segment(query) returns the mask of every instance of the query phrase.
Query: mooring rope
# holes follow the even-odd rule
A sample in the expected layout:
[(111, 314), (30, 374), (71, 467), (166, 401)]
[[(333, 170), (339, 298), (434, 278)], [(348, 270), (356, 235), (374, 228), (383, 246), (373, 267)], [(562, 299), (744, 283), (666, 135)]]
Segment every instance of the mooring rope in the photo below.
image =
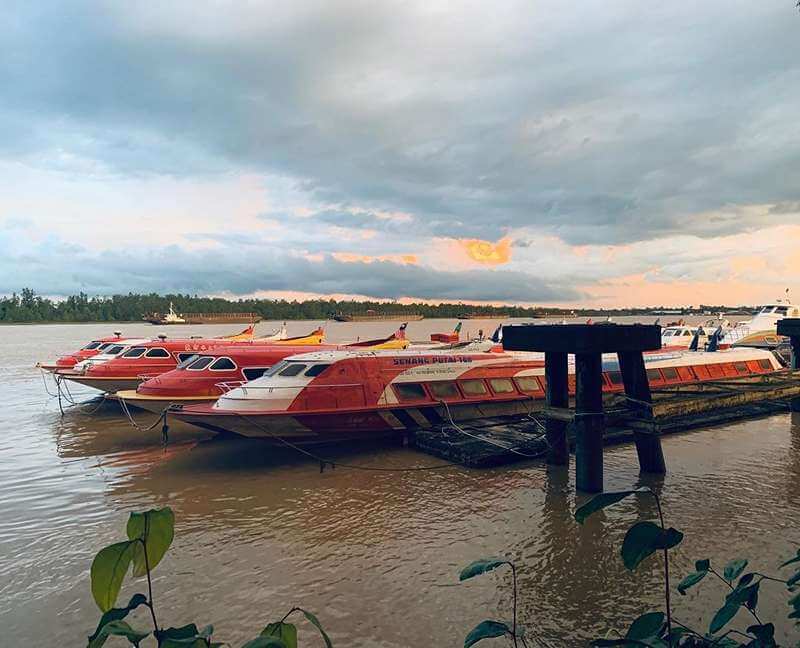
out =
[[(456, 424), (453, 418), (448, 405), (443, 399), (439, 401), (444, 407), (452, 427), (457, 431), (464, 435), (483, 442), (497, 447), (517, 455), (527, 458), (540, 458), (541, 454), (533, 455), (525, 453), (514, 448), (486, 438), (471, 434)], [(542, 438), (540, 436), (536, 438)]]

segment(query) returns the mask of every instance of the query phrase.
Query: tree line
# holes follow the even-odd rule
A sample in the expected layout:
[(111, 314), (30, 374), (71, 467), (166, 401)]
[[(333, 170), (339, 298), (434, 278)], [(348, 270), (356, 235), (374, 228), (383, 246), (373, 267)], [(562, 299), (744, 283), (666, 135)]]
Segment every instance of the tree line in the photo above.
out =
[[(461, 303), (416, 303), (404, 304), (373, 301), (352, 301), (328, 299), (295, 300), (247, 299), (230, 300), (222, 298), (183, 294), (134, 294), (90, 297), (84, 293), (56, 300), (38, 295), (32, 289), (24, 288), (20, 294), (0, 297), (0, 322), (12, 323), (55, 322), (117, 322), (141, 320), (145, 314), (167, 312), (171, 302), (177, 313), (209, 313), (242, 312), (255, 313), (267, 320), (324, 320), (336, 314), (363, 314), (371, 310), (381, 314), (402, 315), (420, 314), (427, 318), (462, 318), (470, 316), (501, 317), (619, 316), (648, 314), (654, 310), (649, 308), (593, 309), (571, 309), (513, 306), (491, 306)], [(700, 306), (715, 313), (729, 309), (724, 306)], [(686, 314), (692, 312), (684, 308)]]

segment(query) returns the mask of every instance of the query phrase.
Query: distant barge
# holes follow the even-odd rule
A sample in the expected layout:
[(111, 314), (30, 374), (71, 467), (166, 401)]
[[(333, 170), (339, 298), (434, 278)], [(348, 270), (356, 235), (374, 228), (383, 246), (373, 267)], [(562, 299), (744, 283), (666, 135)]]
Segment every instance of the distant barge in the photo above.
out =
[(257, 323), (263, 318), (257, 313), (192, 313), (178, 314), (174, 311), (172, 303), (170, 303), (169, 312), (165, 315), (158, 313), (151, 313), (143, 315), (143, 320), (155, 325), (190, 324), (220, 324)]
[(381, 314), (374, 311), (367, 311), (366, 313), (360, 314), (334, 314), (332, 317), (333, 320), (341, 322), (362, 322), (385, 321), (418, 321), (424, 319), (423, 315), (415, 313), (399, 314)]

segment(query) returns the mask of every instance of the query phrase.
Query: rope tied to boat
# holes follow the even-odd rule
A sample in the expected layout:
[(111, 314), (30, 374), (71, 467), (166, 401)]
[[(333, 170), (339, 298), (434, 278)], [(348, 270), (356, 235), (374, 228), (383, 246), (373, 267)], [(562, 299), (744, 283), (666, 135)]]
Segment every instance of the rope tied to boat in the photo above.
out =
[[(440, 400), (439, 403), (443, 405), (451, 425), (455, 430), (464, 435), (474, 439), (497, 447), (512, 453), (526, 458), (537, 459), (541, 457), (541, 454), (532, 455), (521, 451), (513, 447), (476, 435), (471, 434), (456, 424), (453, 418), (448, 405), (445, 400)], [(541, 438), (540, 434), (537, 438)]]

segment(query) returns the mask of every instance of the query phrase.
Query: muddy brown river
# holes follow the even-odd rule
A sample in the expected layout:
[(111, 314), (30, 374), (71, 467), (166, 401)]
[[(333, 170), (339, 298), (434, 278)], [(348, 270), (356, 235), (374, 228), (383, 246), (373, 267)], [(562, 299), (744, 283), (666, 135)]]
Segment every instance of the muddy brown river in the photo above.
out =
[[(89, 567), (96, 550), (123, 537), (128, 512), (168, 505), (176, 512), (176, 536), (172, 548), (154, 573), (155, 598), (162, 624), (214, 623), (216, 637), (237, 647), (296, 604), (316, 612), (337, 647), (462, 646), (466, 632), (484, 618), (508, 618), (511, 594), (506, 573), (499, 572), (458, 584), (458, 570), (476, 557), (503, 555), (517, 563), (520, 575), (520, 620), (532, 634), (552, 646), (580, 646), (663, 602), (658, 558), (647, 559), (634, 574), (626, 571), (618, 554), (626, 528), (639, 517), (654, 518), (655, 508), (646, 499), (626, 501), (578, 526), (571, 515), (576, 503), (573, 472), (550, 471), (538, 460), (485, 471), (462, 468), (407, 472), (325, 470), (301, 456), (279, 453), (257, 440), (215, 440), (189, 427), (173, 426), (166, 450), (157, 431), (139, 433), (112, 404), (68, 409), (62, 417), (34, 365), (118, 328), (127, 334), (155, 334), (159, 328), (138, 324), (9, 326), (0, 327), (0, 587), (0, 646), (81, 646), (100, 618), (89, 590)], [(622, 489), (648, 483), (660, 489), (668, 523), (686, 532), (684, 543), (672, 554), (673, 575), (691, 572), (694, 560), (707, 557), (718, 564), (746, 556), (755, 568), (770, 574), (800, 546), (800, 415), (788, 413), (664, 438), (668, 472), (664, 480), (640, 479), (632, 445), (606, 449), (606, 489)], [(437, 465), (441, 460), (386, 443), (327, 452), (329, 457), (361, 466), (399, 469)], [(684, 596), (673, 595), (675, 618), (688, 625), (705, 629), (723, 597), (723, 584), (707, 580)], [(787, 618), (786, 589), (762, 584), (761, 615), (775, 622), (783, 643), (798, 636)], [(386, 336), (396, 323), (328, 323), (330, 340)], [(427, 320), (409, 324), (409, 338), (420, 339), (452, 327), (453, 321)], [(189, 332), (216, 336), (238, 327), (207, 326), (165, 328), (171, 337)], [(308, 627), (301, 626), (301, 646), (323, 646)], [(122, 588), (121, 601), (145, 586), (129, 579)], [(313, 322), (288, 323), (292, 336), (312, 329)], [(468, 321), (467, 329), (491, 331), (492, 322)], [(751, 622), (742, 611), (732, 624), (742, 630)], [(74, 389), (76, 398), (90, 398), (92, 390)], [(150, 423), (154, 415), (140, 414), (140, 424)], [(258, 326), (265, 333), (275, 326), (264, 322)], [(133, 617), (146, 627), (145, 616)]]

